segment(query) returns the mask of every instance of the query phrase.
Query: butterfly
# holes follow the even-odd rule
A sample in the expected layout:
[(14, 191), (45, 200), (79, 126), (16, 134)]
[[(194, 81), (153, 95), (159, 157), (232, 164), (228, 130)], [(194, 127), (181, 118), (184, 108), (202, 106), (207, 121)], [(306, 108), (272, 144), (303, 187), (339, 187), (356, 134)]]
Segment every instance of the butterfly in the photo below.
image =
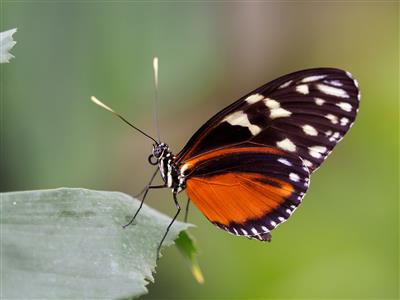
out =
[[(310, 184), (310, 177), (322, 164), (353, 124), (359, 109), (360, 93), (358, 83), (349, 72), (333, 68), (315, 68), (295, 72), (278, 78), (252, 91), (216, 114), (197, 130), (178, 154), (174, 155), (167, 144), (156, 140), (139, 129), (128, 123), (154, 141), (152, 152), (148, 159), (151, 164), (159, 167), (144, 190), (141, 204), (130, 223), (134, 220), (142, 205), (148, 191), (153, 188), (171, 188), (177, 211), (160, 244), (157, 253), (159, 253), (162, 243), (181, 210), (177, 197), (178, 193), (185, 190), (189, 198), (211, 223), (232, 234), (262, 241), (270, 241), (272, 231), (291, 216), (301, 203)], [(157, 186), (151, 183), (159, 171), (164, 183)], [(93, 101), (116, 114), (126, 122), (126, 120), (92, 96)]]

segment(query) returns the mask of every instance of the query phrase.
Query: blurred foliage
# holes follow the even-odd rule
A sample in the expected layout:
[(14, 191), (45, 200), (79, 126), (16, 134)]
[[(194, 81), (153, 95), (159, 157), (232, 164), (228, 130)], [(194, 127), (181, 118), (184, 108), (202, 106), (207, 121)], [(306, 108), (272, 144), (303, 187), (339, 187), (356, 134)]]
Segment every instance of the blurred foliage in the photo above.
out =
[[(353, 128), (318, 172), (313, 176), (311, 186), (302, 206), (291, 219), (274, 232), (272, 244), (266, 244), (232, 236), (213, 226), (195, 208), (188, 219), (199, 226), (192, 231), (202, 248), (200, 259), (206, 282), (200, 286), (189, 276), (178, 251), (168, 250), (157, 271), (158, 279), (147, 298), (398, 298), (398, 162), (399, 2), (190, 2), (22, 2), (2, 1), (0, 31), (18, 26), (12, 64), (1, 65), (1, 108), (2, 112), (1, 187), (4, 191), (73, 186), (138, 193), (151, 175), (152, 169), (146, 160), (152, 145), (117, 119), (93, 106), (88, 99), (94, 94), (145, 130), (153, 132), (153, 87), (151, 60), (154, 55), (160, 56), (160, 120), (162, 137), (177, 152), (200, 125), (220, 109), (256, 87), (285, 73), (309, 67), (331, 66), (350, 70), (360, 83), (362, 100), (359, 116)], [(151, 192), (148, 204), (171, 214), (175, 211), (169, 190)]]
[(178, 237), (175, 242), (177, 247), (181, 253), (186, 259), (191, 268), (192, 274), (198, 283), (203, 284), (204, 282), (204, 278), (197, 259), (198, 252), (198, 248), (194, 241), (194, 238), (186, 231), (181, 231)]

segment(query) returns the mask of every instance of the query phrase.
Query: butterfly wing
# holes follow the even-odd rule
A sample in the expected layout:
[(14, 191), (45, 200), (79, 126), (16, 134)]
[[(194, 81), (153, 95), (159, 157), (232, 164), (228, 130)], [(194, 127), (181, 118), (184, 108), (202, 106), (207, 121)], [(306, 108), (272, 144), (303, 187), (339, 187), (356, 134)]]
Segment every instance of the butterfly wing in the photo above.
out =
[(186, 174), (186, 190), (189, 197), (202, 212), (211, 222), (233, 234), (245, 236), (262, 240), (270, 240), (269, 232), (281, 223), (288, 219), (301, 202), (309, 183), (309, 170), (304, 165), (301, 159), (296, 156), (289, 154), (277, 148), (261, 146), (251, 143), (247, 143), (233, 147), (218, 149), (196, 157), (187, 161), (179, 167), (182, 174)]
[(330, 68), (320, 68), (300, 71), (281, 77), (253, 91), (232, 104), (214, 116), (197, 131), (177, 156), (177, 161), (185, 161), (197, 155), (223, 147), (247, 141), (252, 141), (256, 143), (279, 148), (283, 150), (300, 156), (311, 172), (317, 169), (349, 129), (353, 123), (358, 112), (360, 96), (357, 81), (352, 78), (351, 74), (342, 70)]

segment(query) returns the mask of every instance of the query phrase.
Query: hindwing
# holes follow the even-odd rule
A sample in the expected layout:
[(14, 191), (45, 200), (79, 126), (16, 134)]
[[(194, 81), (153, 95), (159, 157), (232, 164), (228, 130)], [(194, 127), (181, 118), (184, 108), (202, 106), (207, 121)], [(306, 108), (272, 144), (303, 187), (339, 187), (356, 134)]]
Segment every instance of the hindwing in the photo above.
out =
[(199, 209), (211, 222), (235, 235), (242, 235), (261, 240), (270, 240), (269, 232), (281, 223), (288, 219), (301, 202), (309, 184), (309, 170), (304, 165), (300, 158), (286, 153), (278, 148), (268, 147), (247, 143), (228, 148), (218, 149), (195, 157), (180, 166), (181, 173), (186, 174), (186, 191), (189, 197)]

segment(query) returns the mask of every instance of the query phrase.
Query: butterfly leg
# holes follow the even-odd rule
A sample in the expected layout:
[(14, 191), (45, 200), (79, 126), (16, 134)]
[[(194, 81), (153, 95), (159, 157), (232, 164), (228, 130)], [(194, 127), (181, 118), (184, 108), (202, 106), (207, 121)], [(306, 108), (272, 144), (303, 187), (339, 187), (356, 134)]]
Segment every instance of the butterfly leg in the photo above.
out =
[(122, 226), (125, 230), (125, 228), (133, 223), (135, 219), (142, 207), (145, 199), (149, 190), (151, 189), (164, 188), (168, 185), (164, 184), (162, 185), (157, 185), (151, 186), (153, 185), (147, 185), (145, 189), (143, 197), (140, 203), (139, 207), (130, 221), (126, 224)]
[(191, 201), (189, 197), (187, 200), (185, 211), (184, 222), (187, 223), (188, 216), (189, 210), (189, 206)]
[(134, 195), (134, 198), (139, 198), (146, 190), (148, 186), (152, 184), (153, 181), (159, 170), (157, 167), (154, 173), (150, 179), (148, 184), (144, 187), (140, 193)]
[(177, 191), (176, 193), (174, 190), (173, 195), (174, 202), (177, 208), (177, 211), (172, 220), (168, 226), (164, 235), (160, 242), (158, 247), (157, 250), (157, 260), (159, 259), (160, 253), (161, 248), (164, 241), (171, 227), (177, 218), (181, 210), (181, 208), (177, 200)]

